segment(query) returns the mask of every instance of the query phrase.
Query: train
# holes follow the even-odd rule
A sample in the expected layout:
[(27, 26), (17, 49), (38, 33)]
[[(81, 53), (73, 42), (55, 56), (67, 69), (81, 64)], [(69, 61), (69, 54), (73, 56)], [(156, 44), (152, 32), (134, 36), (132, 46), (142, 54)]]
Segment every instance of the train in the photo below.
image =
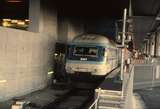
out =
[(87, 76), (87, 80), (88, 78), (89, 77), (93, 79), (94, 79), (98, 77), (100, 78), (105, 76), (119, 65), (119, 54), (120, 54), (119, 50), (116, 46), (116, 44), (105, 36), (97, 34), (83, 34), (74, 38), (68, 45), (67, 55), (66, 59), (66, 63), (65, 67), (67, 74), (74, 78), (78, 78), (82, 77), (83, 78)]

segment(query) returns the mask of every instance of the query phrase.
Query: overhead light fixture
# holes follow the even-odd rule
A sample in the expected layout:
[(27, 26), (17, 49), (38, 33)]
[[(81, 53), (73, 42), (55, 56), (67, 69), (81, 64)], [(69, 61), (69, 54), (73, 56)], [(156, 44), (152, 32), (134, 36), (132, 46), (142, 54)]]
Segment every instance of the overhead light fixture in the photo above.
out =
[(160, 21), (160, 16), (158, 16), (154, 19), (157, 21)]
[(10, 19), (1, 19), (4, 21), (8, 21), (8, 22), (12, 20)]
[(20, 0), (9, 0), (6, 2), (13, 3), (18, 3), (23, 1)]
[(17, 23), (19, 21), (17, 20), (11, 20), (11, 23)]
[(25, 25), (25, 22), (23, 21), (18, 21), (17, 24), (20, 25)]
[(0, 83), (6, 83), (8, 81), (6, 80), (0, 80)]
[(150, 37), (151, 33), (146, 33), (148, 37), (149, 35)]
[(25, 22), (29, 22), (30, 20), (29, 19), (25, 19)]

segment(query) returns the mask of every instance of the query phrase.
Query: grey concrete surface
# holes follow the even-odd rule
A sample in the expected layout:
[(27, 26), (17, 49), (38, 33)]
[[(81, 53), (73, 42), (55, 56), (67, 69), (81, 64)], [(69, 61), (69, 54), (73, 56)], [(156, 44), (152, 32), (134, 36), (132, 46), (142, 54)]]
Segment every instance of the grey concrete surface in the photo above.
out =
[[(33, 31), (31, 32), (25, 31), (0, 27), (0, 64), (0, 102), (17, 96), (21, 96), (29, 93), (43, 88), (47, 86), (48, 77), (50, 77), (47, 73), (49, 68), (51, 68), (52, 61), (54, 50), (54, 45), (56, 41), (63, 42), (71, 41), (73, 37), (80, 34), (84, 32), (84, 27), (80, 22), (69, 19), (64, 19), (66, 23), (60, 20), (60, 25), (58, 25), (57, 13), (54, 7), (54, 1), (50, 0), (49, 1), (43, 0), (30, 0), (29, 13), (30, 20), (29, 31)], [(59, 26), (60, 28), (56, 27)]]
[(11, 98), (14, 97), (23, 95), (43, 88), (46, 87), (47, 83), (47, 75), (48, 69), (50, 66), (50, 57), (51, 53), (50, 48), (55, 46), (52, 45), (51, 47), (50, 42), (54, 43), (54, 39), (49, 36), (45, 34), (35, 33), (24, 31), (14, 29), (4, 28), (0, 27), (0, 79), (0, 101), (6, 100)]
[[(55, 1), (51, 0), (29, 0), (29, 18), (30, 22), (29, 27), (29, 31), (35, 32), (39, 32), (44, 34), (44, 33), (51, 36), (55, 36), (57, 37), (58, 33), (57, 35), (57, 11), (54, 6), (55, 2), (54, 4)], [(52, 37), (54, 38), (56, 37)]]
[(29, 17), (30, 21), (29, 28), (28, 30), (34, 32), (39, 32), (39, 28), (40, 24), (39, 25), (40, 19), (40, 12), (41, 14), (40, 9), (40, 0), (29, 0)]
[(155, 88), (146, 89), (138, 90), (134, 91), (139, 94), (144, 102), (146, 106), (147, 109), (160, 109), (160, 87)]

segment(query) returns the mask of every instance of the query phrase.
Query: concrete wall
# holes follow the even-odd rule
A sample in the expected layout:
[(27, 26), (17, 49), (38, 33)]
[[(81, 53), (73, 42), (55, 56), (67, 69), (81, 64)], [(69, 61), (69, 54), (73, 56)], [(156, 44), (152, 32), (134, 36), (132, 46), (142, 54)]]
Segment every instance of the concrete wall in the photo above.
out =
[[(42, 89), (42, 88), (46, 87), (49, 75), (47, 73), (49, 68), (51, 68), (53, 61), (52, 56), (54, 52), (54, 46), (56, 41), (67, 43), (69, 41), (70, 41), (76, 36), (83, 33), (84, 31), (83, 23), (79, 22), (78, 20), (72, 19), (65, 19), (63, 16), (63, 19), (57, 19), (57, 12), (55, 8), (55, 4), (53, 0), (30, 0), (29, 14), (31, 22), (29, 26), (29, 30), (31, 32), (13, 29), (5, 28), (0, 27), (0, 101), (3, 101), (15, 97), (27, 94), (36, 90)], [(58, 21), (60, 23), (57, 25)]]
[[(41, 0), (40, 6), (41, 14), (39, 17), (40, 17), (40, 28), (39, 32), (47, 34), (51, 36), (56, 36), (57, 39), (57, 19), (58, 21), (57, 16), (57, 12), (55, 4), (55, 1), (53, 0)], [(34, 0), (30, 0), (32, 1)]]
[(50, 50), (51, 44), (50, 46), (51, 41), (53, 44), (54, 40), (49, 35), (43, 34), (35, 33), (24, 31), (14, 29), (2, 28), (0, 26), (0, 79), (0, 101), (3, 101), (9, 99), (13, 97), (20, 96), (31, 92), (37, 90), (44, 88), (47, 84), (47, 71), (50, 66), (49, 61), (51, 52)]
[(68, 42), (72, 41), (72, 39), (76, 36), (84, 33), (84, 24), (79, 21), (75, 20), (72, 20), (72, 23), (71, 20), (68, 24)]

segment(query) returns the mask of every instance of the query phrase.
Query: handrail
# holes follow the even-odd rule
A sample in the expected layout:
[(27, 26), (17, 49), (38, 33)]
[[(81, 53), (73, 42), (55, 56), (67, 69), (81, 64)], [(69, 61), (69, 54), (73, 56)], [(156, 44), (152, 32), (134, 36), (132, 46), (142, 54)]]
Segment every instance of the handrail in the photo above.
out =
[(97, 97), (88, 109), (92, 109), (95, 105), (95, 109), (97, 109), (97, 107), (100, 95), (101, 89), (100, 87), (98, 90), (98, 96)]
[[(95, 104), (96, 106), (96, 102), (97, 103), (99, 99), (97, 98), (88, 109), (92, 109)], [(95, 107), (95, 109), (96, 109), (96, 108)]]
[(123, 82), (124, 80), (123, 87), (124, 88), (122, 93), (123, 95), (122, 97), (124, 97), (124, 95), (125, 92), (128, 92), (126, 91), (129, 83), (130, 78), (131, 78), (134, 66), (135, 65), (132, 65), (128, 73), (129, 74), (127, 78), (125, 80), (125, 76), (124, 78)]
[[(133, 63), (129, 70), (129, 72), (126, 78), (125, 76), (123, 82), (124, 80), (124, 82), (123, 86), (124, 84), (123, 89), (124, 89), (122, 93), (123, 93), (124, 96), (125, 93), (129, 93), (126, 91), (128, 91), (129, 83), (130, 85), (130, 80), (133, 75), (134, 71), (133, 73), (134, 66)], [(99, 88), (98, 91), (98, 95), (96, 99), (94, 101), (90, 106), (88, 109), (97, 109), (98, 107), (98, 103), (100, 96), (101, 92), (101, 88)], [(125, 97), (123, 96), (122, 96), (123, 98)]]
[(134, 65), (133, 63), (130, 69), (128, 74), (124, 80), (126, 81), (124, 81), (124, 85), (123, 89), (124, 87), (122, 94), (123, 92), (123, 97), (124, 103), (123, 107), (124, 109), (128, 109), (132, 107), (129, 106), (132, 106), (127, 104), (133, 101), (132, 100), (131, 96), (133, 96), (133, 85), (134, 71)]

